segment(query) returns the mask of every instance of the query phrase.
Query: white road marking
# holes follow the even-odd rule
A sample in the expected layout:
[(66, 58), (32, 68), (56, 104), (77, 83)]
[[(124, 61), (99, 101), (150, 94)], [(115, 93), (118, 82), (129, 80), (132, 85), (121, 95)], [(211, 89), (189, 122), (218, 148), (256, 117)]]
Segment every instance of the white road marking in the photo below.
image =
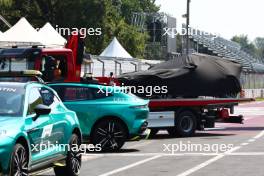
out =
[(129, 149), (133, 149), (138, 148), (145, 147), (145, 146), (150, 144), (154, 142), (152, 141), (146, 140), (148, 141), (146, 141), (132, 145), (127, 147)]
[[(82, 155), (82, 161), (87, 161), (96, 159), (106, 156), (131, 156), (135, 154), (116, 153), (102, 154), (98, 153), (94, 153), (88, 154), (90, 153), (86, 153)], [(134, 144), (136, 145), (128, 146), (127, 149), (131, 149), (143, 147), (152, 143), (154, 142), (152, 141), (145, 141), (145, 142)], [(136, 156), (144, 156), (144, 155), (139, 154), (139, 155), (136, 154)], [(149, 156), (150, 155), (145, 155), (145, 156)], [(155, 155), (157, 155), (156, 153)]]
[(100, 175), (98, 176), (109, 176), (123, 171), (137, 166), (150, 161), (157, 159), (163, 156), (158, 155), (157, 156), (153, 156), (153, 157), (142, 160), (131, 164), (117, 169), (111, 171)]
[(207, 166), (211, 164), (212, 163), (213, 163), (222, 158), (226, 155), (224, 154), (229, 154), (241, 148), (242, 147), (239, 146), (235, 147), (229, 150), (223, 154), (220, 154), (200, 164), (182, 173), (176, 176), (187, 176)]
[[(164, 157), (170, 157), (187, 156), (185, 157), (194, 156), (215, 156), (222, 155), (226, 156), (233, 155), (237, 156), (241, 155), (242, 157), (243, 155), (252, 156), (250, 155), (254, 156), (259, 154), (260, 155), (264, 155), (264, 152), (237, 152), (235, 153), (177, 153), (173, 154), (157, 153), (146, 153), (128, 154), (111, 154), (103, 155), (103, 154), (99, 156), (97, 154), (97, 157), (93, 157), (93, 159), (104, 157), (106, 156), (111, 157), (140, 157), (144, 156), (148, 157), (152, 156), (156, 156), (158, 155)], [(84, 159), (83, 161), (85, 161)]]
[(230, 154), (235, 151), (239, 150), (241, 147), (242, 146), (236, 146), (238, 147), (233, 147), (233, 148), (223, 153), (226, 154)]
[(254, 139), (258, 139), (264, 136), (264, 129), (263, 131), (259, 133), (259, 134), (252, 138)]
[[(236, 147), (235, 147), (229, 150), (223, 154), (220, 154), (211, 159), (208, 160), (188, 170), (176, 176), (187, 176), (213, 163), (227, 155), (239, 155), (239, 153), (232, 153), (237, 150), (238, 150), (243, 146), (238, 146)], [(247, 140), (250, 142), (253, 142), (257, 139), (262, 138), (260, 137), (264, 136), (264, 130), (262, 131), (251, 139)], [(242, 153), (240, 154), (245, 154), (245, 155), (248, 153)], [(255, 153), (251, 153), (252, 155)], [(250, 154), (249, 152), (248, 154)]]
[(131, 157), (135, 156), (133, 157), (149, 156), (158, 156), (156, 155), (163, 156), (215, 156), (220, 154), (218, 153), (176, 153), (172, 154), (168, 153), (133, 153), (135, 154), (127, 153), (118, 153), (114, 154), (115, 153), (111, 154), (94, 154), (99, 157), (101, 156), (102, 157), (106, 156), (117, 157)]
[(255, 139), (249, 139), (248, 142), (255, 142)]
[(205, 128), (204, 131), (211, 131), (218, 130), (222, 130), (226, 129), (226, 127), (222, 127), (218, 126), (220, 127), (210, 128)]
[(94, 155), (89, 155), (83, 154), (82, 157), (82, 161), (85, 161), (83, 162), (96, 159), (103, 157), (104, 156)]
[(264, 156), (264, 152), (238, 152), (229, 154), (227, 155), (236, 156)]
[[(130, 154), (120, 154), (112, 155), (112, 154), (109, 156), (122, 156), (129, 157), (133, 156), (137, 157), (142, 156), (154, 156), (171, 157), (186, 156), (190, 157), (191, 156), (217, 156), (221, 155), (226, 156), (264, 156), (264, 152), (238, 152), (234, 153), (228, 153), (224, 154), (214, 153), (185, 153), (173, 154), (155, 153), (148, 153)], [(53, 170), (52, 168), (51, 168), (50, 168), (34, 173), (34, 175), (43, 175), (47, 174), (54, 171)], [(91, 158), (89, 159), (94, 159), (99, 158), (104, 156), (102, 155), (100, 156), (99, 156)], [(84, 159), (83, 161), (88, 161)]]
[(200, 164), (182, 173), (177, 175), (178, 176), (187, 176), (201, 169), (214, 162), (224, 157), (224, 155), (217, 155), (219, 156), (215, 156), (214, 158), (207, 160), (207, 161)]
[[(84, 154), (83, 160), (84, 162), (90, 160), (100, 158), (106, 156), (112, 156), (133, 157), (131, 156), (137, 157), (146, 156), (151, 157), (149, 156), (158, 157), (156, 156), (165, 157), (176, 157), (183, 156), (181, 157), (200, 156), (216, 156), (213, 158), (214, 160), (210, 159), (210, 163), (209, 164), (213, 162), (214, 161), (217, 156), (222, 156), (221, 158), (225, 156), (264, 156), (264, 152), (237, 152), (235, 153), (220, 153), (222, 154), (216, 153), (183, 153), (173, 154), (155, 153), (148, 153), (126, 154), (103, 154)], [(48, 174), (51, 172), (53, 172), (53, 168), (50, 168), (34, 173), (34, 175), (43, 175)], [(87, 159), (84, 157), (88, 157), (89, 159), (85, 160)], [(209, 161), (208, 159), (207, 164)], [(142, 163), (141, 163), (139, 164), (144, 164)], [(237, 148), (236, 150), (238, 150)], [(146, 162), (148, 162), (147, 160)], [(128, 167), (127, 169), (129, 169)]]
[(249, 144), (250, 143), (242, 143), (241, 146), (245, 146)]

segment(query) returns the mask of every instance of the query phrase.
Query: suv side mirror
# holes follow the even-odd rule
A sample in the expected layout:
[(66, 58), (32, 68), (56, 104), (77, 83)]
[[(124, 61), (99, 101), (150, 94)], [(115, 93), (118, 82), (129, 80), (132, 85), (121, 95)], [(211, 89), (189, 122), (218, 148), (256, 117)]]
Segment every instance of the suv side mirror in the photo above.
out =
[(42, 115), (46, 115), (50, 114), (51, 110), (51, 108), (45, 105), (41, 104), (40, 104), (36, 106), (34, 110), (36, 112), (36, 116), (33, 118), (34, 122), (38, 117)]

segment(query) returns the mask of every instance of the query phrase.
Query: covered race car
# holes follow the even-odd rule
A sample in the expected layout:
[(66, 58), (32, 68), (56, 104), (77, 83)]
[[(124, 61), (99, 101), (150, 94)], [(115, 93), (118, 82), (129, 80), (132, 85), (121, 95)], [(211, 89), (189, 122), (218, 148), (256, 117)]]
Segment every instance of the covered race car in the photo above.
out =
[[(118, 79), (124, 86), (134, 86), (138, 88), (141, 86), (145, 87), (148, 86), (156, 87), (157, 86), (161, 87), (166, 86), (167, 88), (166, 94), (165, 96), (173, 98), (181, 97), (190, 98), (194, 98), (199, 96), (226, 97), (234, 97), (241, 91), (241, 87), (239, 79), (242, 68), (240, 64), (226, 59), (213, 56), (198, 54), (193, 54), (189, 56), (184, 56), (165, 62), (152, 66), (149, 70), (124, 74), (119, 76)], [(164, 97), (164, 91), (161, 93), (154, 89), (153, 92), (152, 97), (155, 97), (163, 95)], [(133, 92), (142, 97), (147, 97), (146, 93)]]

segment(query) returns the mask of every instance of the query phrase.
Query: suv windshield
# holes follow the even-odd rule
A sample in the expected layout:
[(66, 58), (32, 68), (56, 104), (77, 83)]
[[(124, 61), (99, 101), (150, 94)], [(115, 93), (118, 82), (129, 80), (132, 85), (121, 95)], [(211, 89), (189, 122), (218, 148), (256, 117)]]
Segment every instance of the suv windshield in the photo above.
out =
[(24, 90), (22, 87), (6, 85), (7, 84), (0, 84), (0, 116), (11, 116), (13, 117), (18, 116), (22, 116), (24, 104)]
[(25, 58), (11, 58), (5, 57), (7, 58), (1, 58), (0, 61), (0, 72), (5, 71), (5, 72), (8, 71), (20, 71), (34, 69), (34, 62), (29, 61), (29, 59)]

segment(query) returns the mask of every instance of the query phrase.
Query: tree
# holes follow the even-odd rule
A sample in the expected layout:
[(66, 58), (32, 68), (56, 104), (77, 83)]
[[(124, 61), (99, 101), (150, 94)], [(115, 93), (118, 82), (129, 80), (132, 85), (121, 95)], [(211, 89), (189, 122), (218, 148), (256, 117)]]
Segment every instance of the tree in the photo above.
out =
[(238, 43), (239, 45), (240, 43), (241, 49), (242, 50), (255, 57), (256, 55), (256, 48), (254, 44), (255, 43), (253, 43), (248, 40), (248, 36), (246, 35), (241, 35), (237, 36), (234, 36), (231, 40)]
[[(158, 8), (155, 4), (155, 0), (104, 0), (106, 1), (98, 0), (53, 0), (0, 0), (0, 14), (4, 16), (13, 26), (21, 17), (26, 17), (35, 28), (41, 28), (46, 22), (50, 22), (54, 27), (69, 28), (101, 28), (103, 34), (99, 36), (87, 36), (86, 40), (86, 45), (87, 51), (93, 54), (100, 54), (102, 51), (109, 43), (115, 35), (123, 45), (130, 53), (133, 57), (143, 57), (146, 42), (148, 37), (147, 37), (146, 33), (142, 33), (136, 28), (130, 25), (130, 21), (129, 20), (133, 12), (143, 11), (150, 12), (158, 11)], [(2, 24), (0, 24), (1, 30), (7, 30), (8, 28)]]
[(256, 45), (256, 51), (257, 49), (256, 53), (257, 57), (261, 59), (263, 62), (264, 60), (264, 38), (260, 37), (257, 37), (254, 41), (255, 47)]
[(0, 0), (0, 5), (3, 6), (11, 6), (12, 2), (12, 0)]
[(154, 13), (159, 11), (159, 7), (155, 5), (155, 0), (139, 0), (141, 1), (135, 0), (122, 0), (122, 4), (121, 11), (122, 16), (124, 17), (127, 23), (130, 23), (131, 21), (132, 16), (133, 12), (141, 12), (150, 13)]

